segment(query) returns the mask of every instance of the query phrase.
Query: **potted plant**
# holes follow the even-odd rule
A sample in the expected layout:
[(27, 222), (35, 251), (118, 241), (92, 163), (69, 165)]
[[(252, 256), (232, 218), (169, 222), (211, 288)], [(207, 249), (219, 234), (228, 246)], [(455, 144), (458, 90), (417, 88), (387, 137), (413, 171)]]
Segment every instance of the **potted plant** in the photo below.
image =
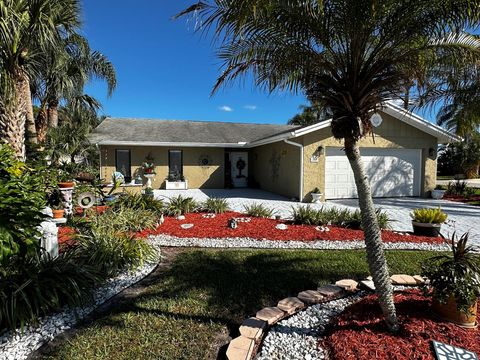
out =
[(442, 211), (440, 207), (436, 208), (424, 208), (414, 209), (410, 215), (412, 219), (412, 223), (414, 234), (422, 236), (436, 237), (440, 235), (441, 226), (447, 219), (447, 214)]
[(322, 194), (318, 188), (317, 186), (311, 193), (312, 199), (312, 203), (319, 203), (321, 200)]
[(469, 235), (465, 232), (457, 242), (454, 233), (450, 242), (451, 252), (448, 254), (436, 256), (426, 260), (422, 267), (422, 275), (428, 279), (429, 283), (425, 290), (433, 295), (432, 309), (436, 315), (447, 321), (454, 323), (462, 327), (471, 328), (475, 328), (478, 324), (476, 323), (477, 307), (477, 302), (480, 295), (480, 255), (474, 247), (467, 245)]
[(68, 173), (64, 171), (59, 170), (57, 187), (58, 186), (60, 188), (73, 188), (75, 184), (71, 175)]
[(53, 189), (47, 196), (47, 205), (52, 209), (53, 217), (54, 218), (62, 218), (64, 215), (64, 204), (63, 204), (61, 191), (57, 189)]
[(182, 174), (181, 174), (177, 171), (178, 172), (173, 172), (169, 173), (169, 174), (165, 181), (165, 188), (168, 190), (176, 189), (179, 190), (184, 190), (188, 189), (188, 182)]
[(55, 219), (63, 218), (64, 216), (64, 212), (65, 212), (63, 204), (58, 204), (56, 205), (52, 205), (52, 211), (54, 220)]
[(150, 153), (145, 159), (145, 160), (142, 164), (144, 176), (145, 175), (155, 174), (155, 171), (154, 158), (153, 158)]
[(431, 191), (431, 197), (434, 199), (442, 199), (444, 196), (446, 192), (446, 191), (445, 187), (441, 185), (437, 185), (434, 190)]

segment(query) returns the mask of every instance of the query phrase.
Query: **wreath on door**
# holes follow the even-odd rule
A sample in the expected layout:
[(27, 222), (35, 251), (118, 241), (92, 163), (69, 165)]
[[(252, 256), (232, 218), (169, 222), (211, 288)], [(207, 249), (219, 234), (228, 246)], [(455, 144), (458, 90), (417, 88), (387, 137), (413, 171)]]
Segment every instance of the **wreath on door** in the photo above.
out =
[(246, 176), (242, 175), (242, 170), (244, 170), (246, 166), (246, 162), (241, 158), (236, 162), (236, 167), (239, 171), (237, 178), (241, 178)]

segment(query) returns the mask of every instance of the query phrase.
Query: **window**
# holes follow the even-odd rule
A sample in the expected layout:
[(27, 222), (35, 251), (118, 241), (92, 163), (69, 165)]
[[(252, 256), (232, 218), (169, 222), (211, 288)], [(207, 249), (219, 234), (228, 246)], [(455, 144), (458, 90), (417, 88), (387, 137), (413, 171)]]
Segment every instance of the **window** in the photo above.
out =
[(121, 173), (123, 174), (125, 178), (125, 182), (127, 183), (131, 182), (131, 157), (130, 150), (121, 150), (117, 149), (116, 151), (116, 155), (115, 159), (116, 163), (116, 171)]
[(169, 150), (169, 181), (181, 181), (183, 177), (183, 155), (181, 150)]

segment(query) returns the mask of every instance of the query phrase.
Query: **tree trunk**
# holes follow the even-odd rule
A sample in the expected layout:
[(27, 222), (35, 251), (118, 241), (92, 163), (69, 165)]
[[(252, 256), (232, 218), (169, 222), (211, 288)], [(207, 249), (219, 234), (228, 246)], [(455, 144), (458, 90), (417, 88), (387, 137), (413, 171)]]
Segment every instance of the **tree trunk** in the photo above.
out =
[(58, 126), (58, 110), (59, 100), (55, 99), (48, 102), (48, 108), (47, 112), (48, 116), (48, 126), (51, 128), (57, 128)]
[(48, 116), (46, 106), (46, 104), (42, 102), (39, 109), (36, 120), (36, 125), (38, 141), (40, 143), (44, 143), (46, 139), (46, 136), (48, 128)]
[(398, 331), (398, 322), (393, 297), (393, 288), (391, 282), (385, 255), (383, 243), (381, 237), (381, 231), (378, 222), (372, 198), (371, 188), (369, 182), (360, 153), (357, 141), (352, 138), (345, 138), (345, 152), (348, 158), (353, 171), (358, 194), (358, 198), (364, 232), (368, 265), (375, 285), (376, 291), (379, 297), (379, 302), (385, 317), (388, 328), (394, 332)]
[(31, 144), (38, 144), (37, 134), (34, 115), (33, 110), (32, 98), (30, 86), (30, 80), (28, 74), (24, 73), (25, 81), (23, 90), (24, 94), (23, 95), (25, 99), (26, 122), (26, 126), (27, 142)]
[(9, 101), (0, 101), (0, 140), (9, 144), (19, 159), (25, 160), (25, 134), (26, 112), (26, 103), (24, 87), (29, 85), (25, 83), (25, 77), (22, 69), (19, 69), (14, 75), (14, 97)]

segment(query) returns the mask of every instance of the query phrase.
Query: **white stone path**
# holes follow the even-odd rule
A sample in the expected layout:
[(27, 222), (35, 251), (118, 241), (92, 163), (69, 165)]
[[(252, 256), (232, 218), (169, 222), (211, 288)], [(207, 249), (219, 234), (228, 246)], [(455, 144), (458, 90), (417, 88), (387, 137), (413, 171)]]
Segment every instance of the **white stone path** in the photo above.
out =
[[(411, 220), (409, 214), (413, 208), (426, 207), (441, 207), (449, 216), (448, 224), (443, 226), (442, 231), (443, 236), (449, 236), (455, 231), (459, 234), (470, 231), (470, 242), (480, 247), (480, 207), (450, 201), (419, 198), (383, 198), (374, 200), (375, 205), (386, 212), (392, 221), (391, 226), (394, 231), (412, 231)], [(275, 209), (275, 213), (283, 218), (290, 218), (292, 207), (309, 205), (315, 208), (328, 208), (332, 207), (353, 209), (358, 208), (358, 201), (354, 199), (348, 199), (334, 200), (319, 204), (307, 204), (290, 201), (285, 197), (256, 189), (192, 189), (188, 190), (154, 190), (155, 197), (161, 199), (168, 200), (168, 198), (180, 195), (192, 197), (198, 201), (203, 201), (210, 197), (227, 198), (231, 210), (240, 212), (244, 211), (244, 206), (253, 203), (261, 203), (271, 208)]]

